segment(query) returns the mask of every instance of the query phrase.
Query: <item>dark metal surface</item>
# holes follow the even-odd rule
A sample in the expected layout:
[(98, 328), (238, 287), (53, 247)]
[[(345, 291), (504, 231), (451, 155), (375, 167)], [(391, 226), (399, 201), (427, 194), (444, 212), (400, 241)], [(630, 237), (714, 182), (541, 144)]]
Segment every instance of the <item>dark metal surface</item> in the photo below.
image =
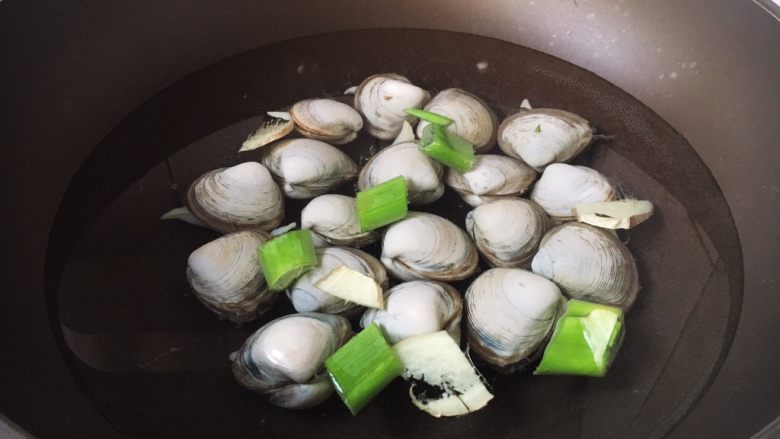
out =
[(457, 30), (492, 36), (549, 52), (594, 71), (643, 101), (685, 135), (713, 172), (730, 203), (741, 237), (746, 269), (744, 306), (736, 339), (724, 367), (702, 400), (674, 431), (673, 436), (745, 437), (760, 429), (780, 411), (776, 393), (780, 378), (775, 372), (779, 355), (769, 334), (778, 334), (780, 307), (776, 299), (778, 230), (778, 124), (778, 27), (774, 19), (750, 2), (569, 2), (547, 1), (509, 2), (428, 2), (423, 10), (418, 2), (290, 2), (283, 7), (274, 3), (221, 2), (218, 7), (202, 2), (157, 2), (147, 5), (86, 1), (76, 5), (6, 1), (0, 4), (0, 42), (3, 164), (2, 207), (9, 225), (2, 251), (14, 262), (3, 273), (4, 292), (10, 299), (3, 306), (2, 410), (23, 426), (45, 437), (111, 437), (110, 426), (99, 416), (75, 386), (51, 337), (43, 295), (43, 266), (49, 228), (69, 180), (96, 144), (118, 121), (146, 99), (184, 75), (223, 58), (266, 43), (304, 34), (351, 28), (402, 26)]

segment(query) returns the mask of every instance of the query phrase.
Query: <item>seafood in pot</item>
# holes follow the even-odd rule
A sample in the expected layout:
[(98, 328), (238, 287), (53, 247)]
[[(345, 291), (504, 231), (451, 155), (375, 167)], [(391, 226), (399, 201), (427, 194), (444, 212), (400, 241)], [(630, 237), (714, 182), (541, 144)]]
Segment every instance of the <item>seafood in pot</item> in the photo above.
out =
[(297, 312), (315, 312), (350, 315), (359, 312), (363, 308), (354, 303), (346, 301), (325, 292), (314, 286), (317, 282), (326, 276), (333, 270), (341, 266), (345, 266), (355, 270), (371, 278), (384, 289), (388, 284), (387, 274), (383, 265), (373, 256), (358, 249), (342, 247), (328, 247), (316, 249), (319, 265), (299, 278), (286, 292)]
[[(424, 109), (428, 111), (446, 116), (453, 120), (453, 124), (448, 126), (448, 130), (473, 145), (476, 152), (483, 152), (489, 149), (495, 144), (496, 140), (498, 122), (495, 114), (482, 99), (464, 90), (456, 88), (450, 88), (440, 92), (430, 100)], [(421, 137), (424, 129), (428, 122), (421, 120), (416, 129), (417, 137)]]
[(573, 113), (556, 109), (533, 109), (521, 111), (505, 119), (498, 128), (498, 142), (500, 147), (507, 155), (520, 159), (537, 170), (541, 170), (551, 163), (565, 162), (573, 158), (586, 148), (593, 138), (593, 132), (587, 120)]
[(297, 199), (312, 198), (330, 191), (357, 176), (358, 167), (347, 155), (338, 149), (324, 142), (312, 139), (298, 138), (279, 141), (272, 145), (263, 159), (263, 163), (281, 183), (285, 195), (290, 198)]
[(335, 194), (327, 194), (314, 197), (301, 212), (301, 228), (311, 230), (315, 245), (319, 247), (324, 247), (329, 245), (361, 247), (375, 242), (379, 237), (376, 231), (361, 232), (354, 198), (348, 196)]
[(345, 317), (316, 313), (301, 313), (284, 316), (267, 323), (250, 336), (238, 351), (231, 354), (232, 370), (236, 379), (241, 385), (264, 395), (271, 403), (281, 407), (293, 409), (304, 409), (313, 407), (323, 402), (332, 395), (334, 389), (323, 367), (323, 362), (350, 338), (351, 334), (349, 321)]
[(427, 204), (437, 200), (444, 194), (444, 185), (442, 179), (445, 170), (441, 164), (429, 158), (419, 150), (417, 143), (413, 142), (406, 142), (390, 146), (380, 151), (369, 160), (363, 167), (358, 178), (358, 186), (360, 190), (364, 190), (400, 176), (404, 177), (408, 186), (410, 204)]
[(430, 213), (410, 212), (406, 218), (390, 226), (386, 231), (383, 238), (381, 261), (392, 275), (401, 280), (426, 280), (451, 281), (465, 279), (477, 271), (478, 254), (470, 238), (464, 231), (448, 220)]
[(562, 220), (570, 220), (575, 218), (576, 214), (574, 209), (578, 204), (613, 200), (616, 193), (614, 186), (604, 175), (588, 167), (557, 163), (547, 167), (531, 193), (531, 199), (541, 206), (553, 219)]
[(543, 347), (553, 328), (554, 322), (564, 303), (559, 289), (554, 283), (543, 277), (523, 269), (495, 268), (483, 273), (473, 281), (465, 293), (466, 327), (467, 339), (470, 347), (480, 358), (504, 371), (511, 372), (520, 369), (530, 362)]
[(445, 330), (456, 342), (460, 342), (460, 325), (462, 309), (462, 300), (460, 294), (452, 287), (445, 283), (429, 281), (411, 281), (399, 284), (385, 291), (385, 309), (367, 309), (363, 315), (360, 324), (364, 328), (372, 323), (376, 323), (381, 327), (389, 342), (394, 344), (407, 337)]
[(407, 78), (396, 74), (377, 74), (366, 78), (357, 88), (354, 99), (354, 106), (364, 117), (367, 131), (373, 136), (383, 140), (390, 140), (396, 137), (400, 132), (404, 121), (413, 122), (417, 119), (403, 111), (411, 107), (423, 107), (430, 98), (430, 94), (425, 90), (412, 84)]
[(471, 169), (462, 173), (450, 168), (446, 177), (447, 185), (455, 189), (468, 204), (474, 207), (489, 201), (507, 197), (514, 198), (526, 192), (536, 178), (537, 172), (521, 161), (508, 157), (497, 155), (485, 154), (476, 156)]
[(213, 170), (201, 176), (192, 183), (187, 194), (187, 202), (189, 210), (198, 220), (214, 230), (225, 233), (241, 230), (271, 230), (282, 222), (284, 206), (280, 190), (266, 167), (256, 162), (246, 162), (232, 167)]
[(262, 232), (248, 231), (241, 231), (225, 235), (200, 247), (191, 253), (188, 259), (187, 280), (200, 301), (217, 314), (232, 321), (240, 323), (252, 320), (269, 309), (276, 300), (277, 294), (269, 292), (260, 266), (258, 262), (256, 248), (268, 241), (268, 235)]
[(568, 222), (551, 229), (544, 237), (532, 262), (532, 271), (555, 282), (570, 297), (619, 307), (625, 310), (630, 308), (637, 296), (639, 287), (637, 268), (633, 257), (625, 245), (609, 232), (583, 223)]
[(291, 107), (290, 114), (296, 129), (303, 136), (333, 144), (343, 144), (348, 143), (355, 139), (363, 126), (363, 120), (359, 113), (349, 105), (330, 99), (308, 99), (298, 102)]
[(477, 248), (491, 266), (511, 268), (529, 267), (531, 259), (536, 251), (544, 234), (549, 227), (550, 222), (546, 214), (537, 204), (532, 201), (519, 198), (503, 198), (483, 204), (468, 213), (466, 217), (466, 229), (473, 239)]

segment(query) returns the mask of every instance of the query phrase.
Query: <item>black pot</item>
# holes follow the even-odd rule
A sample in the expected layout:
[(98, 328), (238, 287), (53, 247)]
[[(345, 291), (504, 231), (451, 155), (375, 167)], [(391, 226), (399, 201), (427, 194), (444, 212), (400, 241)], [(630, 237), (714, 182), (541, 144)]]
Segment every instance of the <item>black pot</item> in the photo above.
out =
[[(774, 4), (715, 2), (488, 1), (368, 2), (341, 0), (326, 2), (159, 1), (146, 4), (89, 0), (73, 4), (8, 0), (0, 4), (1, 133), (4, 169), (0, 195), (7, 226), (4, 240), (0, 412), (37, 437), (128, 437), (302, 435), (336, 433), (390, 437), (470, 436), (749, 437), (780, 414), (777, 337), (780, 330), (777, 263), (780, 183), (777, 116), (780, 112), (780, 32)], [(646, 294), (627, 318), (631, 344), (625, 347), (608, 378), (598, 381), (570, 378), (496, 378), (497, 408), (456, 420), (434, 420), (406, 409), (402, 382), (360, 417), (351, 420), (334, 399), (321, 409), (301, 413), (276, 410), (234, 384), (224, 358), (254, 326), (235, 329), (211, 315), (186, 293), (182, 265), (192, 247), (214, 237), (209, 232), (156, 222), (157, 215), (178, 203), (177, 196), (200, 171), (238, 161), (234, 148), (263, 111), (303, 97), (336, 93), (367, 75), (384, 69), (398, 71), (433, 89), (457, 85), (479, 93), (506, 115), (519, 97), (580, 112), (615, 139), (595, 144), (582, 160), (603, 166), (631, 192), (645, 195), (662, 207), (654, 220), (631, 234)], [(447, 215), (463, 215), (454, 197)], [(198, 329), (183, 337), (181, 328)]]

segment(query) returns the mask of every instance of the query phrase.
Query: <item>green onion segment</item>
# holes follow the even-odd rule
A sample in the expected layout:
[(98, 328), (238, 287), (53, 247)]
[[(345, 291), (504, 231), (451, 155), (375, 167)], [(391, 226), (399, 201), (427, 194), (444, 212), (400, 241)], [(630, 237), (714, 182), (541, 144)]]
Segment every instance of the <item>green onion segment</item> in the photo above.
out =
[(280, 291), (285, 289), (304, 273), (317, 266), (318, 262), (310, 231), (305, 229), (291, 231), (273, 238), (258, 248), (258, 258), (268, 285), (272, 291)]
[(367, 232), (400, 220), (406, 217), (408, 213), (408, 189), (404, 177), (399, 176), (363, 191), (358, 192), (356, 196), (356, 206), (361, 232)]
[(423, 128), (423, 132), (418, 144), (421, 151), (429, 157), (459, 172), (466, 172), (471, 168), (475, 159), (473, 145), (452, 133), (442, 126), (431, 124)]

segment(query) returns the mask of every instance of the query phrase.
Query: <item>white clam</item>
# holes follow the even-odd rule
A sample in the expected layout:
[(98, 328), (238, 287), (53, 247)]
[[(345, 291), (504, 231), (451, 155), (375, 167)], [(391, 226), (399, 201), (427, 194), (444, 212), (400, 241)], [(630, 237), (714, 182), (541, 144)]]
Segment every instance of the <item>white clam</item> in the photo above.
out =
[(238, 351), (231, 355), (233, 373), (237, 381), (243, 386), (263, 394), (271, 403), (284, 408), (303, 409), (315, 406), (326, 400), (333, 392), (333, 387), (323, 368), (323, 361), (345, 343), (351, 334), (349, 322), (344, 317), (313, 313), (303, 313), (284, 316), (267, 323), (250, 336)]
[(551, 163), (567, 161), (574, 157), (587, 147), (593, 136), (593, 131), (587, 121), (576, 114), (561, 110), (553, 109), (535, 109), (522, 111), (506, 118), (498, 128), (498, 143), (502, 150), (510, 156), (521, 159), (531, 166), (539, 170)]
[[(495, 144), (496, 140), (498, 122), (495, 114), (482, 99), (466, 91), (455, 88), (451, 88), (442, 91), (435, 95), (423, 109), (446, 116), (453, 120), (453, 124), (449, 125), (448, 130), (472, 144), (477, 152), (483, 152), (489, 149)], [(422, 120), (418, 124), (416, 132), (418, 137), (422, 136), (423, 130), (429, 123)]]
[(187, 278), (198, 299), (218, 315), (239, 323), (252, 320), (266, 311), (273, 305), (277, 295), (268, 291), (264, 277), (257, 258), (256, 248), (268, 241), (268, 236), (262, 232), (248, 231), (241, 231), (225, 235), (200, 247), (191, 253), (188, 259)]
[(639, 289), (637, 268), (633, 257), (627, 248), (613, 235), (605, 230), (581, 223), (569, 222), (551, 229), (544, 237), (532, 262), (532, 271), (553, 281), (570, 297), (616, 306), (626, 310), (633, 304)]
[(383, 238), (381, 261), (392, 275), (399, 279), (407, 281), (418, 279), (449, 281), (465, 279), (477, 271), (478, 255), (473, 243), (467, 234), (450, 221), (433, 214), (417, 212), (411, 212), (406, 218), (391, 225), (386, 231)]
[(305, 137), (323, 141), (333, 144), (343, 144), (354, 140), (363, 126), (363, 120), (359, 113), (349, 105), (330, 99), (308, 99), (298, 102), (291, 107), (290, 112), (296, 130)]
[(316, 247), (325, 247), (330, 245), (343, 246), (352, 246), (361, 247), (375, 242), (379, 237), (376, 231), (361, 232), (354, 198), (348, 196), (335, 194), (326, 194), (315, 197), (304, 207), (301, 213), (301, 228), (311, 230)]
[(350, 314), (363, 308), (355, 304), (341, 299), (325, 292), (314, 286), (317, 282), (326, 276), (333, 270), (341, 266), (346, 266), (372, 278), (378, 284), (384, 288), (388, 285), (387, 273), (383, 265), (373, 256), (358, 249), (342, 247), (317, 248), (318, 263), (317, 267), (301, 276), (286, 292), (297, 312), (318, 312), (330, 314)]
[(187, 202), (190, 212), (199, 220), (215, 230), (225, 233), (241, 230), (271, 230), (279, 225), (283, 217), (283, 200), (278, 185), (274, 182), (267, 168), (256, 162), (246, 162), (232, 167), (213, 170), (201, 176), (192, 183), (187, 194)]
[(472, 282), (465, 294), (466, 312), (466, 331), (469, 347), (480, 357), (489, 363), (510, 372), (522, 368), (542, 349), (545, 341), (552, 330), (554, 322), (562, 306), (563, 298), (557, 286), (543, 277), (522, 269), (494, 268), (483, 273)]
[(444, 194), (444, 185), (442, 181), (444, 170), (442, 165), (432, 160), (422, 153), (415, 142), (407, 142), (390, 146), (381, 150), (368, 161), (361, 170), (358, 179), (358, 186), (360, 190), (364, 190), (400, 176), (404, 177), (408, 187), (410, 204), (426, 204), (437, 200)]
[(367, 78), (361, 83), (356, 91), (354, 101), (355, 109), (359, 111), (365, 119), (366, 127), (368, 132), (379, 139), (390, 140), (394, 138), (399, 134), (404, 120), (412, 122), (416, 119), (403, 111), (411, 107), (423, 107), (430, 98), (430, 94), (425, 90), (412, 84), (407, 78), (396, 74), (377, 74)]
[(558, 163), (547, 166), (541, 177), (534, 187), (530, 198), (541, 206), (550, 216), (557, 219), (566, 220), (572, 219), (576, 216), (575, 207), (580, 204), (585, 203), (608, 201), (614, 198), (616, 191), (611, 182), (602, 174), (597, 171), (587, 167)]
[(360, 322), (361, 326), (365, 328), (372, 323), (377, 323), (382, 329), (389, 342), (394, 344), (410, 336), (433, 333), (444, 329), (456, 342), (460, 342), (460, 324), (463, 304), (460, 294), (452, 287), (444, 283), (429, 281), (412, 281), (402, 283), (390, 289), (385, 291), (385, 309), (367, 309), (363, 315)]
[(534, 202), (518, 198), (504, 198), (483, 204), (468, 213), (466, 217), (466, 229), (473, 239), (477, 248), (492, 267), (499, 267), (517, 268), (530, 266), (530, 261), (549, 225), (549, 219), (543, 210)]
[(324, 142), (311, 139), (300, 138), (280, 141), (274, 144), (263, 159), (263, 163), (282, 184), (282, 188), (286, 196), (295, 199), (302, 199), (311, 198), (328, 192), (354, 177), (357, 173), (357, 165), (348, 156), (338, 149)]
[(538, 172), (521, 161), (508, 157), (497, 155), (485, 154), (476, 156), (471, 169), (462, 173), (450, 168), (446, 177), (447, 185), (455, 189), (468, 204), (475, 207), (488, 201), (508, 197), (513, 198), (522, 194), (528, 189), (536, 178)]

